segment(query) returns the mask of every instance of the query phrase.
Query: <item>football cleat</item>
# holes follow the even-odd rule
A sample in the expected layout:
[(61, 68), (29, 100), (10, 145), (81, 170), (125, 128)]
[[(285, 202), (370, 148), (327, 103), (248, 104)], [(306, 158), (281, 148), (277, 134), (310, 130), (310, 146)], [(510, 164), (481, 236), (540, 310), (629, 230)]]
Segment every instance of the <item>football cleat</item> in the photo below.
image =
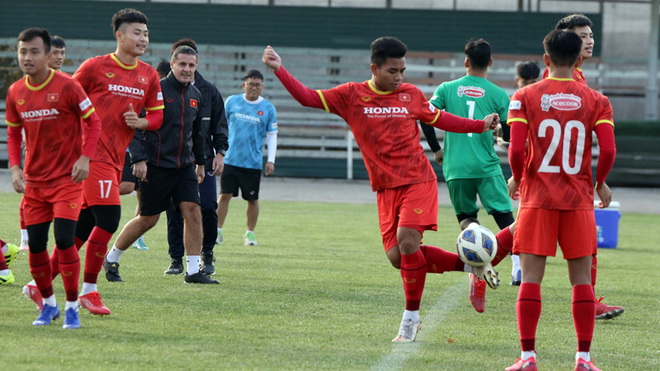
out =
[(218, 230), (217, 233), (217, 237), (215, 243), (218, 244), (223, 244), (223, 235), (221, 230)]
[(146, 244), (143, 239), (143, 236), (140, 236), (132, 245), (135, 249), (142, 250), (149, 250), (149, 248)]
[(512, 366), (505, 368), (505, 371), (537, 371), (538, 369), (535, 357), (531, 357), (524, 360), (520, 358), (518, 358), (514, 364)]
[(50, 306), (44, 303), (43, 309), (38, 317), (33, 323), (34, 326), (41, 326), (50, 325), (52, 320), (57, 320), (60, 316), (60, 309), (56, 306)]
[(25, 251), (29, 250), (29, 247), (28, 240), (23, 239), (21, 242), (19, 249), (21, 251)]
[(618, 306), (610, 306), (606, 304), (602, 303), (603, 297), (600, 297), (595, 304), (595, 309), (596, 319), (603, 319), (605, 320), (615, 318), (624, 313), (624, 307)]
[(482, 313), (485, 311), (486, 301), (486, 290), (487, 284), (484, 280), (480, 279), (474, 274), (469, 274), (469, 278), (470, 282), (469, 287), (469, 298), (472, 305), (477, 312)]
[(200, 271), (207, 275), (214, 275), (215, 273), (215, 266), (214, 268), (215, 258), (213, 252), (210, 252), (206, 253), (202, 253), (202, 264), (200, 264)]
[(247, 231), (244, 237), (244, 245), (256, 246), (257, 244), (256, 238), (254, 232)]
[(11, 284), (15, 282), (15, 279), (13, 273), (9, 270), (7, 275), (0, 275), (0, 285), (7, 285)]
[(499, 287), (500, 281), (498, 277), (498, 272), (494, 270), (493, 266), (489, 263), (479, 267), (472, 266), (472, 272), (479, 278), (485, 281), (491, 289), (496, 289)]
[(421, 320), (416, 322), (415, 322), (410, 319), (402, 320), (400, 325), (400, 329), (398, 335), (391, 341), (398, 343), (411, 343), (415, 341), (418, 331), (421, 330)]
[(183, 265), (181, 261), (175, 260), (173, 259), (170, 265), (167, 270), (164, 271), (164, 274), (169, 275), (179, 275), (183, 273)]
[(13, 262), (14, 262), (19, 251), (19, 247), (13, 244), (9, 243), (6, 244), (6, 245), (8, 249), (6, 254), (4, 255), (6, 263), (9, 268), (11, 268)]
[(103, 266), (103, 268), (105, 272), (106, 279), (110, 282), (123, 282), (123, 280), (119, 274), (119, 263), (117, 262), (110, 262), (106, 259), (104, 259)]
[(184, 278), (184, 282), (187, 283), (208, 284), (219, 284), (219, 281), (213, 279), (206, 275), (201, 272), (197, 272), (197, 273), (190, 275), (186, 274)]
[(108, 315), (112, 313), (104, 304), (101, 299), (101, 295), (96, 291), (94, 291), (85, 295), (79, 296), (79, 302), (82, 307), (88, 310), (91, 314), (98, 315)]
[(584, 359), (580, 358), (576, 361), (575, 369), (573, 370), (578, 371), (602, 371), (594, 365), (591, 361), (585, 361)]
[(36, 285), (35, 285), (28, 284), (23, 287), (22, 292), (25, 296), (34, 302), (39, 310), (42, 311), (44, 307), (43, 306), (43, 298), (40, 292), (40, 291)]
[(80, 323), (78, 310), (75, 308), (68, 308), (70, 309), (66, 309), (63, 324), (63, 328), (66, 329), (76, 329), (80, 328)]

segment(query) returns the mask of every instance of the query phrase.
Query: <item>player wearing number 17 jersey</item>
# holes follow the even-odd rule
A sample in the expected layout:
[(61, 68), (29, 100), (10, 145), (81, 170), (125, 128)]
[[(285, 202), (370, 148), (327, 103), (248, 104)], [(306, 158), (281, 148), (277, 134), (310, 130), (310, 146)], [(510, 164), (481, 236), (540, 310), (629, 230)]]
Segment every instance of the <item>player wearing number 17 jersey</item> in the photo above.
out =
[(596, 228), (593, 208), (594, 190), (591, 165), (592, 131), (597, 134), (600, 149), (596, 177), (596, 189), (603, 207), (609, 206), (612, 194), (605, 180), (613, 164), (616, 152), (614, 138), (612, 108), (607, 98), (571, 77), (583, 42), (575, 32), (554, 30), (544, 38), (545, 51), (544, 60), (550, 71), (548, 78), (518, 90), (511, 99), (508, 120), (511, 126), (510, 163), (513, 175), (508, 184), (510, 197), (514, 197), (520, 191), (520, 207), (514, 239), (514, 252), (520, 254), (522, 277), (516, 308), (522, 353), (520, 359), (506, 370), (536, 370), (536, 355), (535, 348), (536, 332), (541, 312), (541, 285), (547, 256), (555, 256), (558, 243), (568, 264), (569, 277), (572, 287), (572, 310), (578, 343), (575, 370), (597, 370), (591, 362), (589, 353), (594, 331), (595, 296), (591, 283), (591, 262), (596, 250)]
[[(123, 9), (112, 17), (112, 25), (118, 46), (114, 53), (89, 59), (83, 63), (73, 76), (85, 90), (99, 112), (103, 128), (95, 158), (90, 168), (90, 176), (84, 184), (84, 197), (87, 208), (83, 210), (76, 232), (76, 245), (80, 246), (87, 240), (83, 286), (80, 304), (95, 314), (110, 314), (110, 310), (104, 306), (97, 290), (97, 277), (103, 265), (108, 243), (118, 227), (121, 215), (119, 188), (125, 157), (125, 152), (133, 137), (135, 129), (155, 130), (161, 127), (164, 108), (158, 75), (154, 68), (137, 58), (144, 53), (149, 41), (146, 15), (134, 9)], [(138, 114), (144, 109), (147, 113), (146, 118), (139, 118)]]
[[(413, 85), (402, 83), (407, 47), (399, 40), (392, 37), (381, 37), (371, 44), (371, 80), (360, 83), (352, 82), (329, 89), (315, 91), (308, 88), (289, 74), (283, 66), (279, 55), (270, 47), (265, 48), (263, 62), (274, 70), (276, 75), (293, 97), (303, 105), (324, 110), (338, 115), (345, 120), (352, 131), (363, 156), (373, 190), (377, 192), (378, 209), (382, 241), (388, 258), (393, 266), (400, 269), (406, 302), (405, 309), (399, 332), (393, 342), (413, 342), (420, 327), (419, 310), (427, 273), (437, 273), (468, 270), (457, 254), (432, 246), (420, 246), (422, 235), (425, 230), (436, 230), (438, 206), (437, 179), (421, 146), (417, 119), (445, 130), (480, 133), (498, 125), (498, 114), (489, 115), (483, 120), (466, 119), (435, 109), (426, 99), (420, 90)], [(478, 275), (488, 279), (495, 288), (498, 284), (496, 273), (489, 267), (480, 271)]]

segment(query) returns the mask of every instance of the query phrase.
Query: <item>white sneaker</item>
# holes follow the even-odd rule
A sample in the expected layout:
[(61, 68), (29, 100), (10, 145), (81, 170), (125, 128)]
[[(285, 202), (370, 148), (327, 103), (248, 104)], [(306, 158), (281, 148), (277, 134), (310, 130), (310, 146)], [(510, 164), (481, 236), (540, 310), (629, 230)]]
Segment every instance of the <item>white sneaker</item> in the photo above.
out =
[(493, 266), (489, 263), (484, 266), (478, 267), (472, 266), (472, 272), (479, 278), (485, 281), (491, 289), (498, 289), (500, 282), (500, 280), (498, 276), (498, 272), (494, 270)]
[(418, 332), (421, 328), (421, 320), (414, 322), (409, 319), (401, 321), (400, 328), (398, 335), (391, 342), (404, 343), (410, 343), (415, 341)]
[(244, 243), (245, 245), (256, 246), (257, 244), (256, 238), (254, 232), (247, 231), (244, 237)]

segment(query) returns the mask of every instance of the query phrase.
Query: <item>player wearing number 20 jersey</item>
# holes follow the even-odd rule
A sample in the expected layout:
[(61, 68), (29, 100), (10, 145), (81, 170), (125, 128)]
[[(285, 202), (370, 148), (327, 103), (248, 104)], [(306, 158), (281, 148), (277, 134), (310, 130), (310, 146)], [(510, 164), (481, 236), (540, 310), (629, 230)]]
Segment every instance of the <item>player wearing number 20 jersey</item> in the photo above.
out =
[(529, 142), (528, 159), (524, 164), (516, 161), (511, 163), (512, 171), (517, 179), (523, 178), (521, 186), (521, 208), (540, 208), (562, 210), (593, 210), (593, 184), (591, 168), (592, 150), (592, 133), (598, 125), (613, 125), (613, 112), (608, 99), (601, 94), (572, 79), (547, 78), (533, 85), (534, 89), (523, 88), (515, 93), (511, 100), (508, 123), (522, 122), (527, 125)]

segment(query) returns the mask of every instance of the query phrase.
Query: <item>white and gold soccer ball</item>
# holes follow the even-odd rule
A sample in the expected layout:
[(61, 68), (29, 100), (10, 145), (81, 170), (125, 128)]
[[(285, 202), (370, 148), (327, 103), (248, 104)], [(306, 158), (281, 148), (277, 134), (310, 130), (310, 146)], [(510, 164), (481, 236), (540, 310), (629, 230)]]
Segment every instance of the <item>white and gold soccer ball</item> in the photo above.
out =
[(462, 261), (469, 265), (477, 267), (483, 266), (489, 263), (495, 258), (497, 251), (497, 241), (495, 235), (487, 228), (476, 223), (472, 223), (464, 230), (459, 235), (456, 244), (457, 253)]

